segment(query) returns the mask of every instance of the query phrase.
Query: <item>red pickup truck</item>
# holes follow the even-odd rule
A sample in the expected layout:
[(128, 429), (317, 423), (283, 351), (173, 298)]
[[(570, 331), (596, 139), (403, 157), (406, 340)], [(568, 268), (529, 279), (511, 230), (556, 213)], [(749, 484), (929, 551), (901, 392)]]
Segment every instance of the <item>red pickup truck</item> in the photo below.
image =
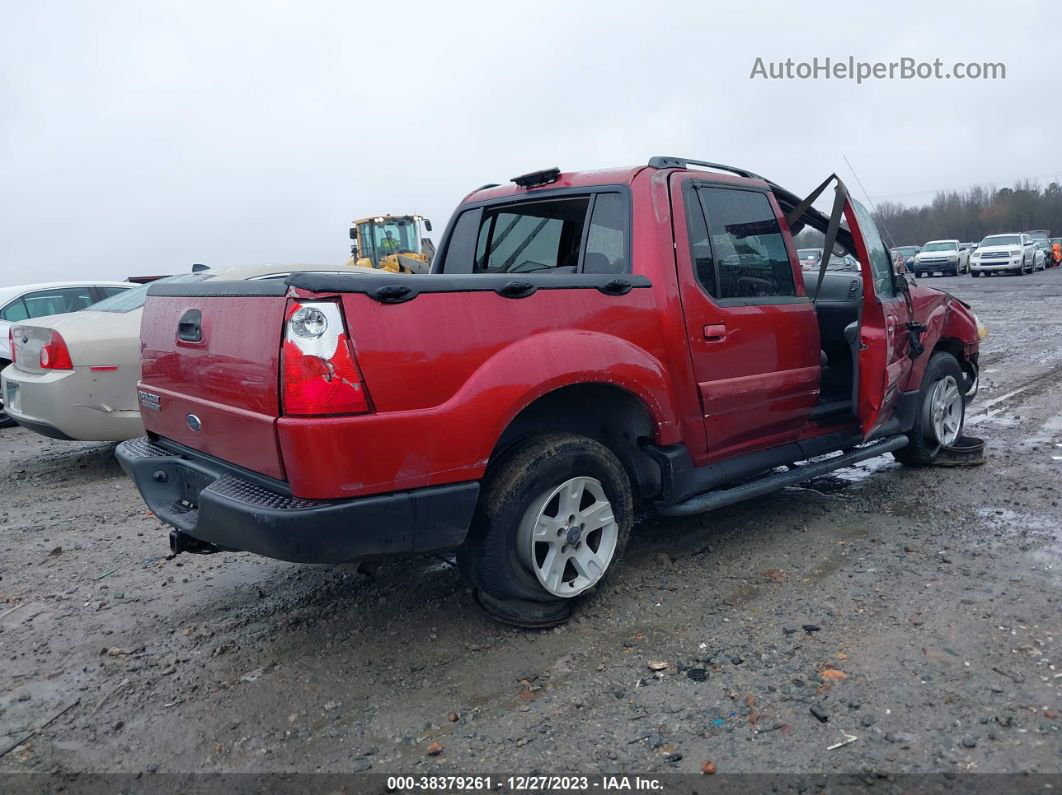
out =
[[(294, 274), (282, 281), (160, 284), (149, 290), (142, 327), (143, 375), (138, 394), (148, 436), (121, 444), (117, 454), (156, 516), (174, 527), (169, 539), (174, 552), (250, 551), (288, 561), (332, 563), (456, 549), (464, 573), (498, 615), (566, 616), (571, 599), (598, 586), (623, 553), (637, 505), (684, 516), (742, 500), (890, 451), (905, 464), (925, 465), (958, 437), (976, 380), (980, 327), (968, 304), (897, 275), (871, 217), (834, 176), (805, 199), (741, 168), (659, 156), (644, 166), (583, 173), (537, 172), (469, 193), (447, 227), (430, 274)], [(803, 273), (791, 237), (806, 226), (822, 231), (827, 241), (818, 270)], [(810, 206), (832, 181), (835, 199), (829, 216)]]

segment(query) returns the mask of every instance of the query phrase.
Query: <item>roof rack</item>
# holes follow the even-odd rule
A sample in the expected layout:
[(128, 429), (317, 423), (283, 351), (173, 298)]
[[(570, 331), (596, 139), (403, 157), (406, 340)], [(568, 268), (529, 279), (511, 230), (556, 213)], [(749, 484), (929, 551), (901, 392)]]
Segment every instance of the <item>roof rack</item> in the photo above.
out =
[(762, 179), (766, 181), (765, 178), (753, 172), (735, 167), (717, 163), (672, 156), (656, 156), (649, 158), (648, 167), (661, 169), (670, 168), (679, 168), (686, 169), (692, 166), (699, 166), (733, 173), (749, 179)]

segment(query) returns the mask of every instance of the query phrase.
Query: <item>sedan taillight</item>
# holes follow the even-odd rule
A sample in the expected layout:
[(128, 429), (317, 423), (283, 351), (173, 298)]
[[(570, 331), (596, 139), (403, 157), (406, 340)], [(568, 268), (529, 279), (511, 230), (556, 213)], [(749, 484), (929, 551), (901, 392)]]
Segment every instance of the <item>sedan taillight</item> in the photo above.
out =
[(39, 361), (41, 369), (50, 370), (73, 370), (73, 365), (67, 345), (58, 331), (52, 330), (49, 341), (41, 348)]

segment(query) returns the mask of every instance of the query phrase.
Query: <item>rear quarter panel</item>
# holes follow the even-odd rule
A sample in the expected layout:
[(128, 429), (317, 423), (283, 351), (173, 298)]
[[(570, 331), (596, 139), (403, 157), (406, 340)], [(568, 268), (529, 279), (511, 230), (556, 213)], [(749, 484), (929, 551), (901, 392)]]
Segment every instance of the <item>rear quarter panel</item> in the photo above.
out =
[(321, 419), (281, 418), (277, 428), (292, 493), (308, 497), (337, 497), (479, 479), (502, 431), (518, 412), (538, 397), (568, 384), (593, 382), (612, 384), (636, 395), (655, 419), (658, 438), (669, 444), (679, 439), (668, 376), (667, 357), (652, 288), (637, 288), (624, 296), (608, 296), (594, 289), (541, 290), (523, 299), (506, 299), (491, 291), (423, 294), (407, 304), (382, 304), (360, 293), (341, 296), (349, 329), (375, 414)]

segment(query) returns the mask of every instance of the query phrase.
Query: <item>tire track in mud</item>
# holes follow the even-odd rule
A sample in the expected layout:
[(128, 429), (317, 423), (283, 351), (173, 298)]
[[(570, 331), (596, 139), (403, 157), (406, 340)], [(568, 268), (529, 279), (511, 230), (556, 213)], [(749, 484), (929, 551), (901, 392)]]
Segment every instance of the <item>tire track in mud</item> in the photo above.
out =
[[(977, 411), (967, 414), (965, 422), (967, 426), (980, 423), (1025, 402), (1029, 399), (1043, 394), (1045, 388), (1062, 383), (1062, 368), (1055, 368), (1024, 379), (1013, 386), (1002, 395), (986, 400), (978, 401), (975, 397), (975, 404)], [(1021, 397), (1013, 404), (1008, 401)]]

